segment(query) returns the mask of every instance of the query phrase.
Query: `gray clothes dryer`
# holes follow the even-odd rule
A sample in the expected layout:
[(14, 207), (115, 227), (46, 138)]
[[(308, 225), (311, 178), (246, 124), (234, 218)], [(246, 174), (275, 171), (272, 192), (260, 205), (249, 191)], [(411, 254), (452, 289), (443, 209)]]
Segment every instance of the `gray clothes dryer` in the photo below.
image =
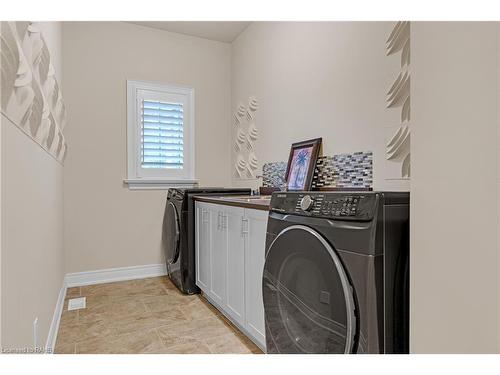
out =
[(267, 353), (408, 353), (409, 299), (409, 193), (375, 192), (280, 192), (273, 194), (267, 230), (266, 257), (263, 275), (263, 295), (265, 315)]

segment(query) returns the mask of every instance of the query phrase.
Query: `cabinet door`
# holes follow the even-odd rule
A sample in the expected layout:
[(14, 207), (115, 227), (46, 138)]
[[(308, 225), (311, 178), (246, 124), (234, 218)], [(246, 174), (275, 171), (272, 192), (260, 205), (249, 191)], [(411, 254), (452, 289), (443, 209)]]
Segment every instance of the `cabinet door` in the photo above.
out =
[(212, 225), (211, 226), (211, 231), (212, 239), (210, 256), (211, 272), (210, 297), (220, 306), (223, 307), (226, 301), (226, 265), (227, 243), (227, 230), (224, 229), (223, 222), (224, 206), (218, 205), (209, 205), (209, 208)]
[(245, 255), (243, 227), (244, 208), (226, 206), (225, 210), (223, 224), (226, 229), (227, 235), (227, 285), (227, 298), (226, 305), (227, 313), (238, 323), (244, 326), (245, 322)]
[(196, 283), (198, 287), (206, 293), (209, 293), (210, 287), (210, 247), (211, 243), (210, 222), (210, 213), (206, 204), (202, 202), (196, 202), (196, 239), (195, 237), (196, 245)]
[(265, 336), (264, 313), (262, 290), (262, 280), (265, 257), (265, 245), (268, 215), (268, 211), (246, 209), (245, 216), (246, 221), (244, 231), (246, 232), (245, 255), (245, 261), (246, 267), (245, 271), (246, 291), (246, 327), (249, 333), (265, 348)]

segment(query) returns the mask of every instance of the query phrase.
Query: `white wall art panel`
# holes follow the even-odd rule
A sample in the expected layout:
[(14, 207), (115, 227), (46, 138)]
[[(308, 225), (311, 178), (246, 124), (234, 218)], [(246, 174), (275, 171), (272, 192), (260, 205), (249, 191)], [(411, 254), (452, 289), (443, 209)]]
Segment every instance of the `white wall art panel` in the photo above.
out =
[(397, 178), (410, 178), (410, 118), (411, 110), (410, 87), (410, 22), (406, 21), (401, 21), (396, 23), (386, 43), (386, 52), (388, 56), (400, 53), (401, 68), (399, 74), (388, 90), (386, 100), (388, 109), (397, 109), (401, 111), (400, 122), (386, 142), (386, 158), (389, 163), (398, 163), (399, 172)]
[(30, 22), (1, 22), (0, 36), (1, 42), (1, 112), (11, 121), (60, 162), (64, 161), (67, 150), (65, 139), (62, 132), (66, 122), (66, 112), (61, 93), (50, 58), (50, 53), (39, 29)]
[(235, 111), (234, 118), (234, 123), (235, 129), (233, 130), (234, 136), (234, 177), (243, 180), (255, 179), (259, 164), (255, 148), (259, 135), (258, 129), (255, 123), (255, 116), (259, 106), (258, 100), (254, 97), (249, 97), (247, 105), (239, 103)]

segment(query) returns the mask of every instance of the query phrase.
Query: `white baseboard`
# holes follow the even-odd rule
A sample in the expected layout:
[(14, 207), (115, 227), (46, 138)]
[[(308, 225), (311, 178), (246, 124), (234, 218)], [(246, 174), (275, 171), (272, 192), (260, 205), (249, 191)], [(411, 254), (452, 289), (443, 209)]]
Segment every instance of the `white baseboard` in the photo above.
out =
[(165, 264), (152, 264), (148, 265), (116, 268), (65, 274), (65, 283), (66, 287), (72, 287), (114, 282), (152, 277), (163, 276), (167, 274), (166, 268)]
[(63, 285), (60, 290), (57, 301), (52, 320), (46, 342), (45, 348), (45, 352), (49, 354), (54, 353), (58, 331), (66, 294), (67, 288), (63, 280)]

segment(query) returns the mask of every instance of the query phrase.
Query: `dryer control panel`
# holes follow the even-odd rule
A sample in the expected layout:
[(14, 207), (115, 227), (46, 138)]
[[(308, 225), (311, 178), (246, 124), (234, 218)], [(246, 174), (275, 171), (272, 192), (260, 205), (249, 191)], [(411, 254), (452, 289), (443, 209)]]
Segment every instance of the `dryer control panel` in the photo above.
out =
[(372, 220), (375, 210), (375, 206), (377, 199), (377, 194), (369, 192), (277, 192), (273, 194), (271, 201), (271, 211), (282, 213), (333, 219), (346, 220)]

